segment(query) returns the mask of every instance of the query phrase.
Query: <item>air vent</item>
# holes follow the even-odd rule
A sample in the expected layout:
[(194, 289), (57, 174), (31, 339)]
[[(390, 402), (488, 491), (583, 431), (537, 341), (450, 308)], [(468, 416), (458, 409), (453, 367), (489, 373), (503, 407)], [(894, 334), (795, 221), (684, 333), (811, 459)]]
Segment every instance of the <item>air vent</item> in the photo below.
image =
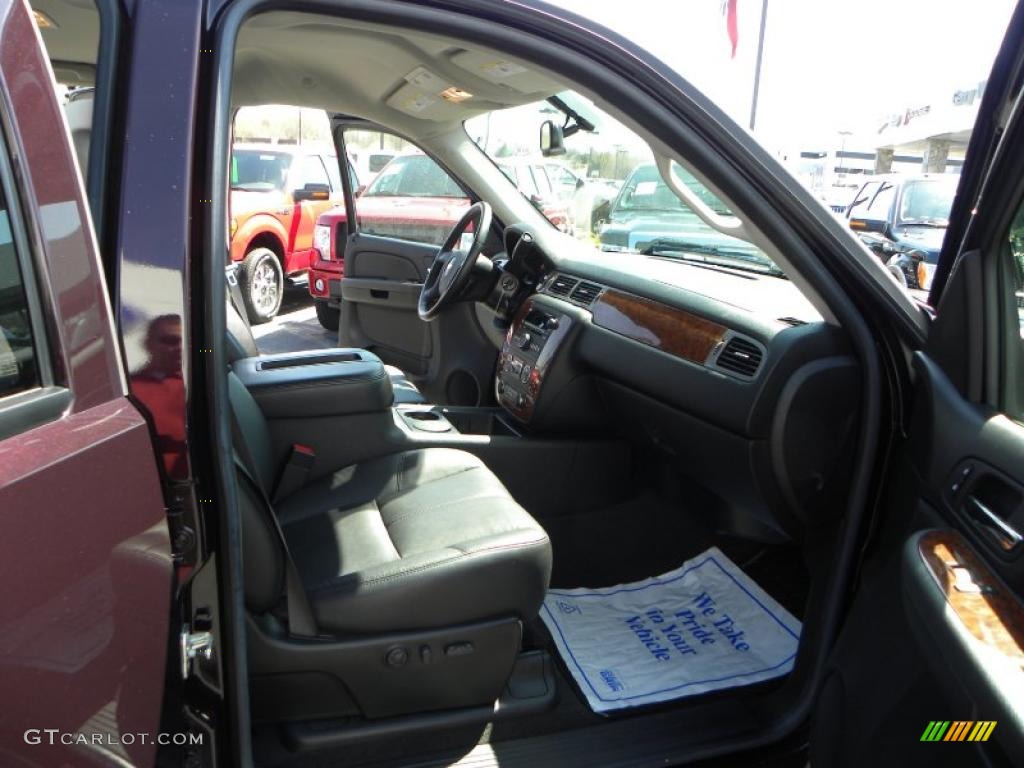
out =
[(548, 288), (548, 292), (553, 295), (562, 296), (568, 296), (578, 282), (578, 280), (562, 275), (557, 275)]
[(716, 362), (718, 368), (738, 374), (745, 377), (753, 377), (761, 363), (763, 354), (761, 349), (753, 343), (741, 337), (733, 336), (718, 355)]
[(588, 307), (598, 296), (603, 288), (599, 285), (585, 282), (581, 282), (572, 292), (570, 298), (573, 301)]

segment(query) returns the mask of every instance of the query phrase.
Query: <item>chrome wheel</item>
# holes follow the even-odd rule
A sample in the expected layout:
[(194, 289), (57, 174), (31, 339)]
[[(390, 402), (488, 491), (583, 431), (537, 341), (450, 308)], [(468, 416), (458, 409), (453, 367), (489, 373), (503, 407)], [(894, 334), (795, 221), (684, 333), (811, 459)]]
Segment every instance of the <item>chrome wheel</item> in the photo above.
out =
[(250, 285), (250, 295), (254, 306), (261, 315), (271, 314), (277, 308), (280, 298), (280, 288), (277, 274), (273, 265), (266, 260), (258, 264), (251, 278)]
[(250, 322), (254, 324), (266, 323), (278, 313), (283, 297), (283, 270), (276, 254), (268, 248), (256, 248), (246, 256), (242, 269), (243, 296)]

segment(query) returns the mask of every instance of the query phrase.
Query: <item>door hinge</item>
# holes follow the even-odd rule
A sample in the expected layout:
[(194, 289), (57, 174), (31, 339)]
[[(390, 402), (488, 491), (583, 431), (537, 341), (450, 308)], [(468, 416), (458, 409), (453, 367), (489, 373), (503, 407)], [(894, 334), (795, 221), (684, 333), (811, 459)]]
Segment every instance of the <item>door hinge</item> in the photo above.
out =
[(176, 565), (195, 565), (198, 560), (200, 542), (198, 538), (199, 520), (195, 496), (195, 487), (193, 481), (172, 481), (167, 484), (167, 497), (169, 502), (167, 508), (168, 523), (171, 540), (172, 554)]
[(182, 679), (186, 679), (191, 675), (192, 661), (198, 659), (208, 661), (213, 658), (214, 644), (214, 638), (211, 632), (207, 631), (192, 632), (186, 625), (180, 635), (180, 650)]

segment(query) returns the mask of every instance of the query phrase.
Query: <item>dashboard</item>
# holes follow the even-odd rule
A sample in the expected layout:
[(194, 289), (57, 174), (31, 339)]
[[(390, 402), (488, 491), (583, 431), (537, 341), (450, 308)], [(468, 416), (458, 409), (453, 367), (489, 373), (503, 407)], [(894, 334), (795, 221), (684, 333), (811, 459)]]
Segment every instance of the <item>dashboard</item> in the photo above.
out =
[(735, 523), (751, 527), (745, 534), (769, 539), (786, 525), (779, 518), (805, 519), (821, 503), (827, 478), (835, 473), (859, 408), (860, 373), (841, 329), (824, 321), (789, 280), (712, 265), (631, 254), (587, 252), (549, 254), (538, 240), (511, 226), (506, 232), (507, 263), (501, 268), (516, 278), (515, 290), (504, 298), (509, 324), (500, 352), (494, 383), (496, 401), (527, 429), (541, 433), (615, 432), (684, 466), (686, 472), (727, 489), (727, 505), (736, 515)]

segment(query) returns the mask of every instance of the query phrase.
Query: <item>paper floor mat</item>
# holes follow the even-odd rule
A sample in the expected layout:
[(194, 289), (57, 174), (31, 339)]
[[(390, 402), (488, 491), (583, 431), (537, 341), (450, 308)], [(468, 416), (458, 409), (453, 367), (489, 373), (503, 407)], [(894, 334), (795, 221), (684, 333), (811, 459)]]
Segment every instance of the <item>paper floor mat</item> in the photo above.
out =
[(789, 673), (794, 662), (801, 624), (717, 548), (711, 548), (670, 572), (638, 582), (600, 589), (550, 590), (540, 612), (566, 664), (595, 713), (644, 705), (762, 681)]

